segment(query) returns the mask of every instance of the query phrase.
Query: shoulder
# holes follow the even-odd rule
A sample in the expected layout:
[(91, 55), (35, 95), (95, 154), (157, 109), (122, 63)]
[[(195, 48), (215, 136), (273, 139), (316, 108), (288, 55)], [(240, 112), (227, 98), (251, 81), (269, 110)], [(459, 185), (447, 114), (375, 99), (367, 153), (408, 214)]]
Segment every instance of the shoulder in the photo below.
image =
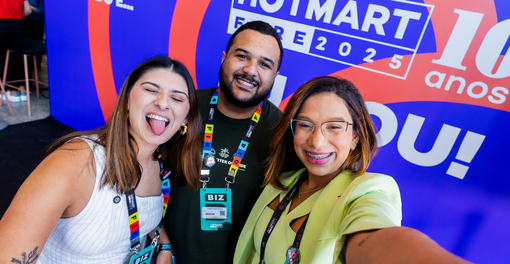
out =
[(271, 122), (277, 122), (280, 118), (282, 115), (282, 111), (275, 105), (270, 101), (268, 99), (264, 99), (263, 104), (263, 115), (268, 117), (269, 118)]
[(52, 166), (56, 166), (59, 168), (67, 166), (71, 168), (78, 169), (79, 165), (85, 165), (90, 163), (89, 158), (93, 158), (93, 150), (95, 143), (90, 139), (76, 138), (71, 140), (65, 144), (61, 146), (53, 152), (45, 159), (41, 165)]
[(389, 185), (390, 186), (396, 186), (398, 187), (396, 182), (393, 177), (392, 177), (388, 175), (377, 173), (369, 173), (367, 172), (362, 175), (355, 178), (354, 177), (353, 183), (365, 186), (365, 185), (370, 186), (374, 184), (381, 186)]
[(213, 88), (197, 89), (196, 92), (196, 94), (200, 101), (206, 97), (210, 97), (218, 88), (219, 87), (215, 87)]
[(207, 113), (209, 109), (210, 100), (215, 90), (216, 92), (217, 87), (214, 88), (198, 89), (197, 88), (196, 93), (199, 108), (202, 115), (203, 120), (207, 117)]
[(393, 177), (387, 175), (376, 173), (366, 173), (364, 174), (353, 179), (353, 180), (349, 186), (347, 192), (351, 201), (357, 199), (362, 196), (375, 193), (383, 195), (387, 197), (392, 201), (400, 203), (400, 193), (399, 188), (396, 182)]

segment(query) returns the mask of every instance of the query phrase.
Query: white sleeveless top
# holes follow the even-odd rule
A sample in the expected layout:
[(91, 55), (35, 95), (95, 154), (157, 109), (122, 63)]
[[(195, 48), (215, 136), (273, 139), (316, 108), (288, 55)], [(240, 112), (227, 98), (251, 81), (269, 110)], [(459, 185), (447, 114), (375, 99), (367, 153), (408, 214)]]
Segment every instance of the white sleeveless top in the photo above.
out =
[[(100, 188), (105, 162), (104, 148), (90, 140), (81, 138), (88, 143), (94, 155), (96, 174), (95, 185), (90, 199), (84, 209), (76, 216), (69, 218), (61, 218), (58, 222), (47, 241), (38, 259), (37, 264), (54, 263), (87, 263), (120, 264), (129, 251), (130, 245), (130, 228), (128, 216), (128, 212), (125, 195), (119, 194), (108, 186)], [(142, 245), (146, 235), (156, 227), (162, 218), (163, 204), (163, 194), (159, 196), (143, 197), (136, 196), (139, 217), (140, 239)]]

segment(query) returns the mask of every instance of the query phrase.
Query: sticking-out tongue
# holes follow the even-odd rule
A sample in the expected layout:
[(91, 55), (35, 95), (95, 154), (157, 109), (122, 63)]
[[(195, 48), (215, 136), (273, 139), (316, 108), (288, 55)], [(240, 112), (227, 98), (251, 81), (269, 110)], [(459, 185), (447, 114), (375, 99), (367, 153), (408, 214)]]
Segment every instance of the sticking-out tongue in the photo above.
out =
[(151, 119), (149, 120), (151, 128), (154, 134), (159, 136), (160, 135), (164, 132), (166, 123), (165, 121), (157, 120), (153, 118), (149, 118)]

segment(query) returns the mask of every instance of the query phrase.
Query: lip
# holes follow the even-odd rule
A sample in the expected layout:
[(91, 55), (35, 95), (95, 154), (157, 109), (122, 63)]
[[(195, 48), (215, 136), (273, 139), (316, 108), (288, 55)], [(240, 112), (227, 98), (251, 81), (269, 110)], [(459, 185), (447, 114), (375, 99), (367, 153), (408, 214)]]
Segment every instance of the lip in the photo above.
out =
[(151, 132), (152, 130), (152, 128), (149, 122), (149, 118), (146, 116), (151, 115), (153, 115), (164, 118), (167, 120), (168, 120), (165, 125), (165, 131), (167, 127), (168, 128), (171, 122), (171, 120), (168, 116), (164, 115), (154, 112), (148, 112), (144, 117), (146, 122), (145, 122), (147, 127)]
[(147, 118), (148, 115), (154, 115), (160, 117), (161, 117), (168, 120), (168, 123), (170, 123), (170, 118), (168, 116), (164, 115), (154, 112), (150, 112), (146, 114), (145, 117)]
[(235, 76), (234, 78), (240, 89), (247, 90), (247, 91), (255, 89), (259, 86), (257, 81), (252, 80), (254, 81), (251, 81), (245, 78), (243, 78), (240, 76)]
[[(307, 159), (311, 164), (320, 165), (327, 163), (327, 162), (333, 158), (333, 152), (316, 152), (304, 151)], [(324, 158), (320, 158), (318, 159), (315, 157), (310, 157), (310, 155), (315, 156), (325, 156)]]

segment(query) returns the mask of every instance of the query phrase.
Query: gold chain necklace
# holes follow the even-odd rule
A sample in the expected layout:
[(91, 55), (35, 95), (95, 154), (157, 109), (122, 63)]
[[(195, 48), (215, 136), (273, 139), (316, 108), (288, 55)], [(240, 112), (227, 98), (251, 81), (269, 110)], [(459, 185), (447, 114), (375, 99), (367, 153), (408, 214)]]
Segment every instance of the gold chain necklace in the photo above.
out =
[[(299, 198), (301, 194), (307, 193), (319, 190), (324, 188), (327, 186), (322, 186), (324, 187), (321, 187), (310, 190), (302, 192), (300, 191), (299, 192), (296, 198)], [(298, 189), (300, 190), (300, 188)]]

